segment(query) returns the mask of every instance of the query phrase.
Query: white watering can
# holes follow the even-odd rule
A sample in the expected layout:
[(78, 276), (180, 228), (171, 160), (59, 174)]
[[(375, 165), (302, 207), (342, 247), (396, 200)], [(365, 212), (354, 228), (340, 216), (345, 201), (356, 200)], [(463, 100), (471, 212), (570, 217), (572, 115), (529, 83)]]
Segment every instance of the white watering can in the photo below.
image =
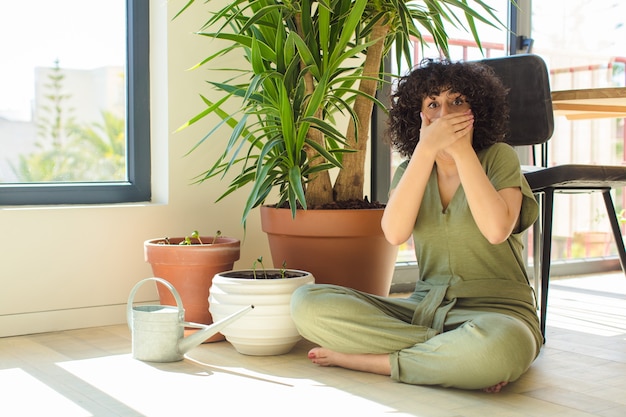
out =
[[(132, 354), (135, 359), (153, 362), (172, 362), (182, 360), (186, 352), (197, 346), (229, 324), (254, 308), (254, 306), (249, 306), (211, 325), (206, 325), (184, 321), (184, 311), (181, 298), (175, 288), (166, 280), (159, 278), (146, 278), (135, 285), (131, 291), (127, 305), (127, 321), (132, 334)], [(153, 305), (147, 305), (133, 306), (133, 299), (138, 288), (148, 281), (157, 281), (167, 287), (172, 293), (176, 300), (177, 306)], [(202, 329), (184, 338), (184, 327), (192, 327)]]

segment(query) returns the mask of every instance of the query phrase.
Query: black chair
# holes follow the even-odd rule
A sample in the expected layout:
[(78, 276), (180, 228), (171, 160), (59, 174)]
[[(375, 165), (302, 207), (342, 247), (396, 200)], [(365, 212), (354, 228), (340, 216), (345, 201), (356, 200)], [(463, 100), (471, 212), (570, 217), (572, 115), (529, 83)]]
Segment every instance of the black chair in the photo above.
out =
[(509, 134), (506, 141), (513, 146), (541, 145), (541, 163), (530, 167), (523, 167), (527, 181), (540, 202), (541, 214), (534, 227), (534, 252), (535, 276), (540, 278), (541, 283), (540, 298), (540, 317), (541, 329), (545, 341), (545, 331), (550, 269), (554, 193), (587, 193), (602, 192), (623, 271), (626, 266), (626, 254), (619, 224), (610, 192), (613, 188), (626, 186), (626, 166), (587, 165), (567, 164), (547, 167), (547, 142), (552, 135), (554, 126), (552, 105), (548, 71), (544, 61), (536, 55), (525, 54), (501, 58), (485, 59), (480, 62), (490, 65), (510, 89), (508, 97), (510, 108)]

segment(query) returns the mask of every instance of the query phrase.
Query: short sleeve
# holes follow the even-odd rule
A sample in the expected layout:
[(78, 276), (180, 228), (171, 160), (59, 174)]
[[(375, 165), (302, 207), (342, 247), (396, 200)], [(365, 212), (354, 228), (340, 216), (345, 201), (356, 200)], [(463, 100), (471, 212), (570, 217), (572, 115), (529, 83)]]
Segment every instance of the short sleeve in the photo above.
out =
[(404, 160), (398, 167), (395, 172), (391, 183), (390, 190), (392, 190), (396, 187), (403, 175), (408, 165), (409, 161), (410, 160)]
[(487, 175), (497, 191), (506, 188), (516, 187), (521, 189), (523, 197), (520, 215), (520, 224), (516, 233), (520, 233), (534, 224), (538, 217), (538, 204), (527, 181), (522, 172), (518, 156), (514, 149), (510, 145), (503, 143), (497, 143), (479, 153), (479, 157)]

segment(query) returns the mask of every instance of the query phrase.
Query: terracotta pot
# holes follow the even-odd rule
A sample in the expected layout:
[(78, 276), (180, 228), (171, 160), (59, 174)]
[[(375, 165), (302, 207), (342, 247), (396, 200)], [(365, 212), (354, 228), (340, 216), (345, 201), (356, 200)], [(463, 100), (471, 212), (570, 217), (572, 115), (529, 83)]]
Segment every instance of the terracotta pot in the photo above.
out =
[(336, 284), (378, 295), (387, 296), (391, 287), (398, 247), (388, 243), (384, 236), (380, 223), (384, 209), (344, 210), (299, 210), (293, 220), (290, 209), (278, 209), (264, 205), (260, 211), (263, 231), (267, 233), (274, 267), (279, 267), (286, 261), (286, 267), (309, 271), (315, 276), (316, 283)]
[(613, 241), (612, 235), (608, 232), (592, 231), (586, 231), (582, 232), (575, 232), (571, 243), (579, 247), (579, 252), (585, 252), (582, 254), (578, 254), (579, 256), (590, 257), (599, 257), (606, 256), (610, 254), (611, 245)]
[[(209, 308), (209, 292), (214, 274), (233, 269), (234, 263), (240, 256), (240, 241), (234, 238), (226, 237), (219, 237), (214, 244), (195, 245), (178, 245), (184, 238), (170, 238), (171, 245), (157, 243), (164, 239), (153, 239), (144, 242), (144, 252), (146, 262), (150, 263), (155, 277), (162, 278), (171, 283), (180, 295), (185, 312), (185, 321), (206, 324), (213, 323)], [(157, 282), (157, 288), (162, 305), (176, 305), (176, 301), (170, 291), (162, 285)], [(224, 340), (224, 336), (218, 333), (206, 341), (210, 342)], [(211, 242), (214, 237), (201, 237), (203, 242)], [(187, 329), (186, 334), (194, 331)]]
[[(252, 270), (229, 271), (217, 274), (214, 278), (210, 293), (210, 309), (216, 320), (220, 320), (250, 305), (255, 306), (252, 310), (234, 322), (223, 328), (222, 332), (237, 351), (242, 354), (260, 356), (285, 354), (292, 350), (301, 337), (291, 317), (290, 304), (292, 294), (298, 287), (314, 283), (314, 278), (309, 272), (288, 269), (290, 277), (270, 279), (252, 278)], [(257, 271), (258, 278), (263, 275)], [(268, 270), (269, 273), (276, 270)]]

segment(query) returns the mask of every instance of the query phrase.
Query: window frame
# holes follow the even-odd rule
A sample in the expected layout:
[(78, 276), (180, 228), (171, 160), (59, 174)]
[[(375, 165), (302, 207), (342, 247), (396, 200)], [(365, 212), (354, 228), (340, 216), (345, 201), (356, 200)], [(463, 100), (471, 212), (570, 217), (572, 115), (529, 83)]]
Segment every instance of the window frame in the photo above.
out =
[(127, 50), (126, 57), (126, 103), (127, 181), (62, 183), (0, 184), (0, 206), (29, 205), (77, 204), (103, 204), (147, 201), (151, 200), (150, 123), (149, 49), (150, 44), (149, 27), (149, 0), (126, 0), (126, 9)]

